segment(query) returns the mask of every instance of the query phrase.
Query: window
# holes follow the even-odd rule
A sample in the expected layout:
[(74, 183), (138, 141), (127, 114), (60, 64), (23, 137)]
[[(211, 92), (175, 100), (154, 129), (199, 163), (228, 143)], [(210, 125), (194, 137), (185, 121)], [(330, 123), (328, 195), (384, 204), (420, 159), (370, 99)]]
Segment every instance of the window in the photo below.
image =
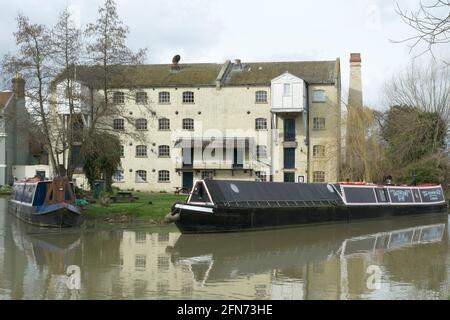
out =
[(255, 121), (255, 129), (258, 130), (266, 130), (267, 128), (267, 119), (265, 118), (257, 118)]
[(325, 172), (321, 171), (314, 171), (313, 174), (313, 182), (325, 182)]
[(256, 154), (257, 152), (257, 159), (263, 159), (267, 158), (267, 146), (263, 145), (257, 145)]
[(121, 169), (119, 169), (115, 171), (113, 177), (113, 181), (116, 182), (122, 182), (124, 179), (124, 171)]
[(211, 171), (202, 171), (202, 178), (203, 180), (208, 179), (212, 179), (213, 177), (213, 172)]
[(145, 243), (146, 241), (146, 233), (144, 232), (135, 232), (135, 243)]
[(141, 269), (145, 269), (146, 265), (146, 255), (135, 255), (135, 268)]
[(187, 119), (183, 119), (182, 124), (183, 131), (184, 130), (194, 130), (194, 120), (189, 118), (185, 118)]
[(295, 167), (295, 148), (284, 148), (284, 168), (287, 169), (294, 169)]
[(184, 92), (183, 91), (182, 98), (182, 102), (185, 103), (194, 103), (194, 92), (188, 91)]
[(124, 104), (125, 100), (124, 93), (122, 92), (114, 92), (113, 95), (113, 103), (116, 104)]
[(136, 183), (143, 183), (147, 182), (147, 172), (144, 170), (137, 170), (136, 173)]
[(170, 234), (167, 232), (160, 232), (162, 233), (158, 233), (158, 242), (168, 242), (170, 238)]
[(284, 172), (284, 178), (283, 176), (284, 182), (293, 183), (295, 182), (295, 173), (293, 172)]
[(116, 130), (124, 130), (124, 119), (114, 119), (113, 122), (113, 129)]
[(147, 93), (145, 92), (137, 92), (136, 95), (136, 103), (139, 104), (147, 104)]
[(283, 96), (291, 96), (291, 85), (289, 83), (285, 83), (287, 84), (284, 84), (283, 89)]
[(295, 119), (284, 119), (284, 141), (296, 141), (296, 126)]
[(313, 120), (313, 130), (325, 130), (325, 118), (321, 117), (314, 117)]
[(170, 147), (167, 145), (160, 145), (158, 148), (158, 156), (161, 157), (170, 157)]
[(170, 174), (168, 170), (161, 170), (159, 171), (158, 172), (158, 182), (169, 182), (170, 180)]
[(324, 102), (326, 101), (326, 97), (325, 92), (324, 90), (314, 90), (313, 95), (313, 102)]
[(137, 119), (136, 122), (136, 129), (139, 130), (144, 131), (142, 130), (147, 130), (147, 120), (145, 119)]
[(170, 102), (170, 93), (168, 92), (160, 92), (159, 95), (159, 103), (162, 104), (169, 104)]
[(147, 157), (147, 146), (143, 145), (140, 145), (136, 146), (136, 157)]
[(158, 120), (158, 129), (161, 131), (166, 131), (170, 130), (170, 120), (166, 118), (163, 118)]
[(314, 145), (313, 148), (313, 157), (324, 157), (325, 155), (325, 146), (319, 145)]
[(157, 262), (158, 270), (159, 271), (165, 271), (169, 270), (170, 262), (169, 257), (160, 255), (162, 256), (158, 256)]
[(124, 157), (124, 147), (122, 144), (120, 147), (120, 156), (123, 157)]
[(267, 103), (267, 91), (256, 91), (255, 95), (255, 99), (256, 103)]
[(263, 182), (267, 182), (267, 176), (266, 172), (262, 171), (256, 171), (255, 174), (257, 178), (257, 181)]

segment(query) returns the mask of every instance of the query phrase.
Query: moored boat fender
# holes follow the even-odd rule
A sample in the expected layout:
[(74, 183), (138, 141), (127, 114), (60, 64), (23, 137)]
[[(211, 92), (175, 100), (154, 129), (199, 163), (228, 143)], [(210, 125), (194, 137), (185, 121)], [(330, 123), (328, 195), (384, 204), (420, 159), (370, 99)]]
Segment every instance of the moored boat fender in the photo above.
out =
[(164, 222), (169, 223), (173, 223), (179, 220), (180, 218), (180, 214), (181, 208), (177, 208), (176, 205), (178, 203), (174, 203), (171, 208), (171, 212), (166, 215), (164, 221)]

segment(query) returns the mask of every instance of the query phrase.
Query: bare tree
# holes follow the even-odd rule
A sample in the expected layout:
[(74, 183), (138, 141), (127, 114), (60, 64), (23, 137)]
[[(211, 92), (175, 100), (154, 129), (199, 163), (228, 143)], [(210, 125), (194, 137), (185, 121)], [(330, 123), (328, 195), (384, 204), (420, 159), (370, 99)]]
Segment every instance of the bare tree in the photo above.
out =
[(416, 35), (397, 42), (409, 42), (410, 52), (421, 43), (425, 44), (426, 49), (419, 54), (420, 56), (426, 52), (432, 52), (433, 45), (440, 44), (450, 43), (450, 0), (433, 0), (430, 2), (425, 3), (421, 0), (419, 8), (417, 11), (404, 10), (397, 4), (397, 12), (405, 23), (415, 30)]
[(26, 96), (27, 106), (31, 117), (38, 125), (46, 152), (47, 151), (53, 171), (58, 176), (60, 172), (60, 168), (57, 156), (55, 154), (55, 144), (52, 139), (51, 126), (49, 119), (50, 110), (49, 105), (49, 96), (48, 87), (50, 82), (54, 75), (52, 65), (52, 50), (50, 32), (45, 25), (31, 23), (27, 17), (19, 14), (17, 18), (17, 30), (14, 35), (18, 49), (15, 55), (6, 55), (3, 60), (3, 69), (11, 75), (19, 73), (26, 81)]
[[(81, 142), (82, 138), (79, 134), (83, 134), (81, 130), (75, 130), (81, 127), (75, 125), (81, 120), (76, 113), (75, 106), (75, 102), (80, 100), (75, 81), (76, 79), (76, 67), (80, 62), (83, 49), (82, 32), (76, 25), (67, 7), (60, 15), (57, 23), (51, 31), (52, 53), (52, 58), (54, 63), (55, 73), (60, 72), (64, 72), (64, 95), (65, 97), (63, 105), (58, 104), (62, 102), (56, 97), (55, 101), (57, 108), (61, 107), (60, 113), (54, 116), (59, 118), (57, 124), (53, 127), (57, 133), (57, 145), (61, 147), (62, 160), (65, 164), (67, 176), (71, 179), (75, 168), (80, 163), (74, 163), (73, 154), (73, 147), (75, 142)], [(52, 82), (52, 87), (56, 84)], [(55, 93), (55, 88), (51, 89)]]

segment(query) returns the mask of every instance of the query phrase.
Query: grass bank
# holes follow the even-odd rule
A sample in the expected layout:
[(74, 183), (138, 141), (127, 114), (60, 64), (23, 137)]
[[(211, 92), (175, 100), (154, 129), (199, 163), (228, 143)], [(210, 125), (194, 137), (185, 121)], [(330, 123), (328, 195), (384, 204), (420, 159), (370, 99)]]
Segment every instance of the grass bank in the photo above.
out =
[(83, 216), (88, 219), (98, 219), (105, 220), (109, 222), (128, 222), (131, 220), (139, 220), (152, 221), (159, 224), (170, 211), (171, 206), (174, 202), (186, 200), (186, 195), (178, 195), (166, 193), (155, 193), (133, 192), (133, 195), (138, 197), (139, 199), (132, 202), (124, 202), (110, 203), (108, 207), (101, 206), (99, 202), (85, 206), (82, 211)]

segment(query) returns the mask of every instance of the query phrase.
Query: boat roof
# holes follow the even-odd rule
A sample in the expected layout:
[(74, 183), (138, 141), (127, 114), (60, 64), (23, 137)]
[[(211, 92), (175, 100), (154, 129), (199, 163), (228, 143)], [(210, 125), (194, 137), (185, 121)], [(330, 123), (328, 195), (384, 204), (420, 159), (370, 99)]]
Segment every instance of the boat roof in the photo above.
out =
[(289, 201), (293, 200), (314, 201), (320, 200), (333, 201), (340, 201), (341, 198), (332, 186), (325, 183), (306, 184), (294, 183), (263, 182), (228, 180), (203, 180), (206, 186), (208, 192), (214, 202), (257, 201)]

